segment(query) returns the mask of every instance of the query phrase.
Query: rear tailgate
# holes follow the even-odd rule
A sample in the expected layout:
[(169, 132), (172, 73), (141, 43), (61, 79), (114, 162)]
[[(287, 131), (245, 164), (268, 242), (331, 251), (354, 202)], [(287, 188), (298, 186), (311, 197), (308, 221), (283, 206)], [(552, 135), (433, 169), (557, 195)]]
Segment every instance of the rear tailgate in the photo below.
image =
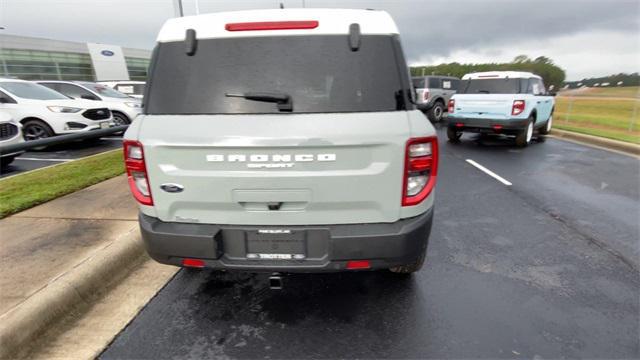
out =
[[(144, 145), (145, 155), (156, 214), (163, 221), (258, 225), (297, 225), (351, 223), (392, 222), (399, 220), (405, 145), (410, 133), (406, 112), (395, 112), (265, 115), (157, 115), (143, 119), (140, 142)], [(167, 192), (161, 189), (162, 184), (179, 184), (185, 188), (182, 192)]]
[(461, 117), (495, 119), (505, 119), (510, 117), (514, 98), (514, 94), (457, 94), (454, 96), (455, 104), (455, 117)]

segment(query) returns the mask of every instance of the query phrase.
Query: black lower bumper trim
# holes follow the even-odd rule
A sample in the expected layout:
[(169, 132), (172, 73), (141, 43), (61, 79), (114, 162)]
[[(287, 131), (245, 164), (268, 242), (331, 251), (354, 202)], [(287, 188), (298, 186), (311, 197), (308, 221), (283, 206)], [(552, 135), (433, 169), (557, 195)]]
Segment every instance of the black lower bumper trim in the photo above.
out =
[[(180, 266), (185, 258), (202, 259), (208, 268), (256, 271), (304, 272), (328, 272), (345, 270), (347, 262), (351, 260), (370, 260), (371, 269), (388, 268), (413, 263), (426, 251), (434, 212), (430, 209), (425, 214), (391, 223), (295, 226), (250, 226), (174, 223), (166, 222), (140, 213), (139, 219), (142, 236), (147, 251), (152, 258), (161, 263)], [(304, 249), (304, 259), (252, 259), (247, 257), (254, 240), (280, 239), (302, 242)], [(270, 230), (284, 230), (288, 231), (286, 235)]]

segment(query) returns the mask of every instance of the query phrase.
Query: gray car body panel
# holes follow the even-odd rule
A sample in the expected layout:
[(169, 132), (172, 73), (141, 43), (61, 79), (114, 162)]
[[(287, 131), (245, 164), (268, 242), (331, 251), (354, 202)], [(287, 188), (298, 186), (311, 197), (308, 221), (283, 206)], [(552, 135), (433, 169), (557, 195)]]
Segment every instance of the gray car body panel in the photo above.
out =
[[(125, 134), (125, 138), (140, 141), (144, 146), (146, 163), (154, 205), (139, 207), (143, 213), (166, 222), (247, 225), (291, 225), (389, 223), (423, 213), (433, 205), (433, 194), (417, 206), (401, 207), (401, 200), (406, 142), (411, 137), (435, 136), (435, 130), (418, 110), (405, 111), (350, 113), (218, 115), (140, 115)], [(172, 194), (161, 189), (162, 184), (179, 184), (185, 190)], [(239, 155), (247, 156), (247, 161), (228, 161), (230, 156), (237, 160)], [(264, 164), (274, 164), (286, 168), (264, 168)], [(293, 161), (280, 161), (283, 156), (291, 156)], [(295, 161), (295, 155), (303, 155), (304, 161)], [(317, 156), (325, 154), (325, 161), (319, 161)], [(278, 206), (277, 210), (269, 209), (269, 204)]]
[[(442, 86), (442, 81), (451, 80), (459, 81), (459, 78), (440, 76), (425, 76), (425, 87), (415, 89), (416, 93), (416, 103), (419, 109), (424, 111), (430, 109), (437, 101), (442, 102), (445, 108), (445, 112), (449, 100), (456, 92), (456, 88), (444, 89)], [(429, 87), (429, 78), (436, 78), (440, 79), (441, 87)], [(429, 97), (425, 102), (423, 95), (425, 91), (429, 93)], [(413, 79), (421, 77), (413, 77)]]

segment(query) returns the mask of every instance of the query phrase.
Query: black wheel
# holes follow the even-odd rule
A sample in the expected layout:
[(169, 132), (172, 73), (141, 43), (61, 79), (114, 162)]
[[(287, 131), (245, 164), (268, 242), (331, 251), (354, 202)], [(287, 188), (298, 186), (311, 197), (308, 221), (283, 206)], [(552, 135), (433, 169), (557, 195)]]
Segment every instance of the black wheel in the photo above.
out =
[(4, 157), (0, 158), (0, 168), (3, 169), (4, 169), (10, 165), (14, 160), (16, 156), (6, 156), (8, 157)]
[(516, 145), (519, 147), (525, 147), (529, 145), (531, 141), (533, 134), (534, 122), (533, 118), (529, 118), (529, 120), (526, 127), (520, 131), (516, 137)]
[(458, 143), (460, 140), (461, 135), (462, 137), (462, 132), (454, 130), (456, 129), (449, 127), (447, 129), (447, 136), (450, 142), (454, 143)]
[(433, 122), (439, 122), (442, 120), (444, 112), (444, 104), (440, 102), (436, 102), (427, 112), (427, 116), (430, 121)]
[(389, 270), (394, 273), (405, 274), (409, 274), (414, 273), (420, 270), (423, 266), (426, 256), (426, 249), (425, 249), (419, 258), (415, 262), (408, 264), (391, 268)]
[(552, 126), (552, 122), (553, 120), (552, 115), (550, 115), (545, 125), (539, 129), (539, 133), (542, 135), (546, 135), (550, 133)]
[(35, 119), (31, 119), (33, 120), (28, 120), (23, 123), (23, 132), (25, 141), (30, 141), (50, 137), (55, 135), (55, 134), (49, 125), (42, 121)]
[(130, 122), (129, 118), (125, 115), (121, 113), (117, 112), (113, 112), (112, 114), (113, 116), (113, 120), (116, 126), (126, 125), (130, 124)]

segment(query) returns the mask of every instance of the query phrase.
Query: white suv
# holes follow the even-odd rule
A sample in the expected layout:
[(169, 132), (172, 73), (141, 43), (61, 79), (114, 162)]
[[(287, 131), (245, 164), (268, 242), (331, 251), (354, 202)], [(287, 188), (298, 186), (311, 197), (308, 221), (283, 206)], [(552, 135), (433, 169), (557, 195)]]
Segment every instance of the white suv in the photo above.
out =
[(118, 125), (123, 125), (130, 124), (141, 112), (142, 107), (141, 100), (122, 93), (115, 90), (106, 85), (91, 82), (75, 81), (45, 81), (38, 81), (39, 84), (43, 85), (74, 99), (81, 99), (99, 101), (105, 102), (98, 106), (105, 106), (109, 108), (113, 114), (114, 122)]
[(236, 270), (296, 272), (320, 272), (386, 269), (403, 274), (418, 271), (424, 263), (433, 216), (434, 192), (437, 177), (438, 145), (435, 129), (413, 105), (411, 82), (395, 22), (386, 12), (370, 10), (315, 9), (287, 9), (217, 13), (168, 20), (159, 33), (143, 113), (126, 131), (124, 145), (130, 188), (140, 207), (140, 229), (149, 255), (159, 262), (181, 266)]
[[(15, 121), (10, 114), (4, 111), (0, 111), (0, 146), (6, 146), (20, 143), (24, 141), (21, 128), (22, 128), (21, 124)], [(16, 156), (20, 155), (24, 151), (16, 151), (18, 152), (0, 153), (0, 167), (4, 168), (14, 161)]]
[(61, 134), (73, 133), (111, 127), (113, 122), (110, 110), (104, 107), (95, 107), (96, 103), (88, 100), (74, 100), (50, 89), (32, 82), (14, 79), (0, 79), (0, 110), (6, 112), (23, 125), (24, 136), (26, 140), (34, 140)]

